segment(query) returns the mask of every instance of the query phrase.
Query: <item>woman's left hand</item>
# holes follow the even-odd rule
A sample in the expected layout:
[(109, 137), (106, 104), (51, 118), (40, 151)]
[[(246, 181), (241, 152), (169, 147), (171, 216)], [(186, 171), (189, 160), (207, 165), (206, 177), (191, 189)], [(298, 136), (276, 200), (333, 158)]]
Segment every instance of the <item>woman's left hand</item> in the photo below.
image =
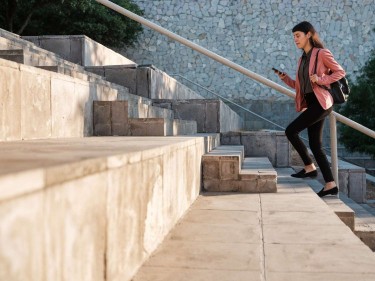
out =
[(316, 83), (318, 80), (318, 76), (315, 74), (311, 75), (310, 78), (311, 82)]

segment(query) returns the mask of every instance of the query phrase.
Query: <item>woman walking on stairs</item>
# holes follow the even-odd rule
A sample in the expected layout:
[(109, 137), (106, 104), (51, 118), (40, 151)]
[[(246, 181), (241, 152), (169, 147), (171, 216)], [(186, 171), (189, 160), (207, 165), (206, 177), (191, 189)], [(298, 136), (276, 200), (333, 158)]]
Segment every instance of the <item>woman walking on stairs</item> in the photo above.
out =
[(302, 56), (299, 60), (298, 65), (296, 79), (294, 80), (285, 73), (275, 70), (279, 77), (289, 86), (295, 89), (296, 93), (295, 102), (297, 112), (302, 112), (295, 120), (290, 123), (285, 132), (287, 137), (302, 159), (305, 165), (303, 169), (297, 173), (290, 175), (297, 178), (317, 177), (317, 170), (310, 156), (306, 147), (299, 137), (299, 133), (303, 130), (307, 128), (309, 141), (309, 145), (323, 176), (326, 185), (317, 194), (321, 197), (328, 195), (336, 195), (338, 192), (327, 157), (322, 148), (322, 136), (325, 117), (332, 113), (333, 100), (328, 90), (325, 89), (319, 85), (330, 87), (329, 85), (345, 76), (345, 72), (341, 66), (336, 62), (331, 52), (323, 46), (315, 29), (309, 22), (304, 21), (296, 25), (292, 30), (295, 44), (298, 48), (303, 50)]

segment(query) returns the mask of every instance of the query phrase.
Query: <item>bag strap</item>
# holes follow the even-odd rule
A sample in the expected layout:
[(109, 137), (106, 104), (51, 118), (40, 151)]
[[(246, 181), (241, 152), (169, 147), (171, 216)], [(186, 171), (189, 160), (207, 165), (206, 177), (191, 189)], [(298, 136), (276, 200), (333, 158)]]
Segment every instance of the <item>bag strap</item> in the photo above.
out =
[(320, 49), (318, 49), (316, 56), (314, 70), (314, 74), (316, 74), (317, 65), (318, 61), (318, 57)]
[[(318, 49), (316, 56), (314, 70), (314, 74), (316, 74), (317, 65), (318, 61), (318, 57), (320, 49)], [(316, 83), (318, 86), (326, 90), (329, 90), (329, 88), (325, 86), (321, 85), (320, 85)]]

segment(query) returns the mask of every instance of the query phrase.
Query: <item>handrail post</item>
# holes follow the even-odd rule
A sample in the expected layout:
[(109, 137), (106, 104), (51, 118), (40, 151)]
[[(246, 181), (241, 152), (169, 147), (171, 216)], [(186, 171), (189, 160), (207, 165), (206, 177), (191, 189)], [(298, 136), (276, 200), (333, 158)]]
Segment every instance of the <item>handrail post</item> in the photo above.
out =
[(330, 133), (331, 153), (331, 163), (333, 175), (336, 184), (338, 188), (339, 187), (338, 168), (338, 163), (337, 144), (337, 135), (336, 118), (333, 112), (329, 115), (330, 127)]

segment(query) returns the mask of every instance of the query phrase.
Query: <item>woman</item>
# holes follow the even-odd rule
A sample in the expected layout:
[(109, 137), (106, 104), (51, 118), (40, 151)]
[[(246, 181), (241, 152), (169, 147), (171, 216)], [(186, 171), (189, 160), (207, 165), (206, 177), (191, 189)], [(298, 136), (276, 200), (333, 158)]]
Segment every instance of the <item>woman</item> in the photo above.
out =
[[(313, 177), (317, 177), (317, 170), (304, 144), (300, 139), (298, 134), (304, 129), (308, 128), (309, 145), (325, 181), (325, 186), (317, 194), (321, 197), (328, 195), (336, 195), (338, 190), (332, 174), (328, 160), (322, 148), (322, 136), (325, 117), (332, 113), (333, 100), (329, 92), (321, 86), (329, 87), (329, 85), (345, 76), (345, 72), (341, 66), (336, 62), (331, 52), (323, 46), (315, 29), (309, 22), (304, 21), (296, 25), (292, 30), (295, 44), (298, 48), (303, 50), (303, 54), (298, 63), (296, 80), (294, 80), (284, 73), (277, 72), (280, 78), (289, 86), (295, 89), (296, 93), (295, 102), (297, 112), (302, 112), (286, 129), (285, 134), (304, 162), (304, 169), (290, 176), (298, 178)], [(315, 74), (315, 60), (319, 50), (316, 70)]]

